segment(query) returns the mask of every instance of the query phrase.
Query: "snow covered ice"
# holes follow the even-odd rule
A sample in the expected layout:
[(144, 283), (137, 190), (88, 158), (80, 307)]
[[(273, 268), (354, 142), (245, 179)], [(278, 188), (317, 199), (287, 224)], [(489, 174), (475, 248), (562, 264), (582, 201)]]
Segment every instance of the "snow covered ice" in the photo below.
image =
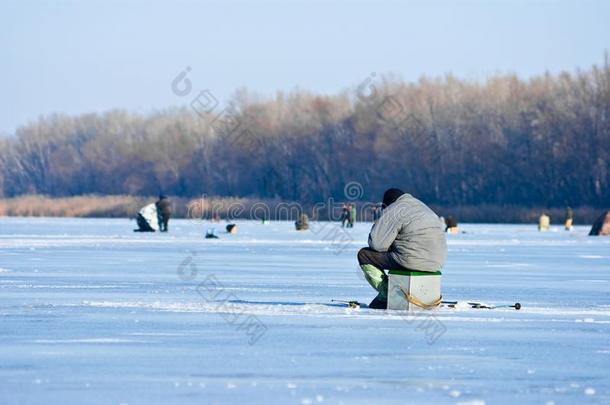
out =
[[(521, 302), (523, 309), (441, 309), (414, 315), (365, 309), (351, 309), (331, 303), (331, 299), (356, 300), (367, 303), (375, 296), (357, 269), (356, 251), (365, 244), (370, 224), (359, 223), (352, 229), (341, 230), (337, 224), (313, 223), (310, 231), (296, 232), (292, 223), (238, 221), (237, 235), (222, 234), (223, 224), (173, 220), (168, 234), (134, 234), (135, 221), (120, 219), (48, 219), (0, 218), (0, 404), (223, 404), (227, 403), (332, 404), (437, 403), (460, 404), (535, 403), (539, 404), (610, 403), (610, 238), (587, 238), (588, 227), (576, 227), (571, 233), (557, 227), (546, 233), (538, 233), (535, 225), (461, 225), (464, 234), (448, 235), (449, 256), (443, 275), (443, 295), (446, 300), (474, 300), (497, 305)], [(219, 240), (204, 240), (205, 229), (219, 227)]]

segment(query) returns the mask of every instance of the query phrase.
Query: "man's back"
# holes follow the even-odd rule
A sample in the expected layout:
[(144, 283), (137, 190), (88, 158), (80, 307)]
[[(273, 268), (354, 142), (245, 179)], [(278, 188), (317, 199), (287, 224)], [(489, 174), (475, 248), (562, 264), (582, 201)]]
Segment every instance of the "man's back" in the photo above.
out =
[(171, 204), (169, 200), (165, 198), (161, 199), (156, 202), (157, 209), (161, 212), (162, 215), (167, 216), (171, 215)]
[(369, 236), (369, 247), (380, 252), (389, 251), (395, 261), (407, 269), (432, 272), (440, 270), (446, 261), (446, 242), (445, 235), (438, 217), (429, 207), (409, 194), (405, 193), (385, 209), (382, 215), (374, 224)]

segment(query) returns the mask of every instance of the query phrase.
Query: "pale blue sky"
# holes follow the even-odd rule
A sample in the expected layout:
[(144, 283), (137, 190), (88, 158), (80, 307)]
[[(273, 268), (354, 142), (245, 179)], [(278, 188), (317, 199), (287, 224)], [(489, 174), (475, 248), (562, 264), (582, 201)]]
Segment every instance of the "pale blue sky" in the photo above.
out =
[(14, 1), (0, 0), (0, 133), (11, 133), (19, 126), (44, 114), (59, 112), (74, 114), (120, 108), (141, 112), (186, 104), (190, 99), (177, 97), (170, 89), (171, 80), (186, 66), (192, 66), (190, 77), (194, 90), (209, 89), (220, 101), (228, 99), (235, 89), (245, 86), (264, 95), (273, 95), (278, 90), (289, 91), (298, 87), (321, 93), (334, 93), (359, 83), (372, 72), (396, 74), (406, 80), (416, 80), (422, 75), (435, 76), (450, 72), (462, 78), (481, 79), (495, 73), (514, 72), (526, 78), (547, 71), (575, 70), (602, 63), (604, 49), (610, 50), (610, 1), (457, 1), (232, 1)]

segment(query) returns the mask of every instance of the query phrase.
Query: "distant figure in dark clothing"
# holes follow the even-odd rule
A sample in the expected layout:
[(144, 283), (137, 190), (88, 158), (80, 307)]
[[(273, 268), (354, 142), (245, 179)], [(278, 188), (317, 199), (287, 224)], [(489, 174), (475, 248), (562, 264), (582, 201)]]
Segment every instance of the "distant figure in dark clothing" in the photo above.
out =
[(348, 205), (349, 211), (348, 226), (349, 228), (353, 228), (354, 224), (356, 221), (357, 211), (355, 205), (356, 204), (350, 204)]
[(159, 195), (159, 199), (155, 204), (157, 208), (157, 216), (158, 214), (160, 232), (168, 232), (168, 223), (172, 213), (171, 202), (167, 198), (167, 197), (163, 195)]
[(565, 230), (570, 231), (572, 230), (573, 224), (573, 212), (571, 208), (572, 207), (567, 207), (565, 217)]
[(345, 227), (349, 220), (349, 208), (348, 204), (343, 204), (342, 209), (341, 216), (340, 218), (342, 227)]
[(610, 236), (610, 211), (605, 211), (594, 223), (590, 232), (589, 236)]
[(450, 216), (448, 216), (445, 220), (445, 224), (446, 226), (445, 231), (448, 233), (458, 233), (458, 225), (457, 221), (454, 217)]
[(382, 203), (379, 203), (375, 205), (373, 209), (373, 221), (375, 221), (380, 218), (380, 217), (382, 213)]
[(301, 214), (298, 219), (295, 223), (295, 227), (297, 231), (306, 230), (310, 229), (309, 228), (308, 217), (306, 214)]

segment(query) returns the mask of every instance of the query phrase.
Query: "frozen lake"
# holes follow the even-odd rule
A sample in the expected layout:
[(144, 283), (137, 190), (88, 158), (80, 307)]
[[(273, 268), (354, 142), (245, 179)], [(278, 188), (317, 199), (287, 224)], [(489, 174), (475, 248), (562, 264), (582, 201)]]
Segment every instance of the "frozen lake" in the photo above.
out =
[(368, 303), (375, 295), (357, 269), (356, 251), (365, 244), (370, 224), (357, 224), (354, 229), (342, 231), (336, 224), (315, 224), (309, 232), (295, 232), (292, 223), (240, 222), (236, 236), (219, 232), (220, 240), (203, 239), (207, 227), (215, 226), (222, 232), (224, 225), (172, 220), (169, 234), (133, 234), (134, 221), (118, 219), (46, 219), (0, 218), (0, 404), (223, 404), (227, 403), (328, 404), (438, 403), (459, 404), (535, 403), (539, 404), (610, 403), (610, 238), (587, 238), (588, 227), (576, 227), (572, 233), (557, 227), (548, 233), (539, 233), (534, 225), (462, 225), (463, 234), (448, 235), (449, 254), (443, 277), (443, 299), (476, 300), (494, 304), (522, 303), (523, 310), (441, 309), (413, 315), (366, 309), (349, 309), (331, 304), (330, 299), (353, 299)]

